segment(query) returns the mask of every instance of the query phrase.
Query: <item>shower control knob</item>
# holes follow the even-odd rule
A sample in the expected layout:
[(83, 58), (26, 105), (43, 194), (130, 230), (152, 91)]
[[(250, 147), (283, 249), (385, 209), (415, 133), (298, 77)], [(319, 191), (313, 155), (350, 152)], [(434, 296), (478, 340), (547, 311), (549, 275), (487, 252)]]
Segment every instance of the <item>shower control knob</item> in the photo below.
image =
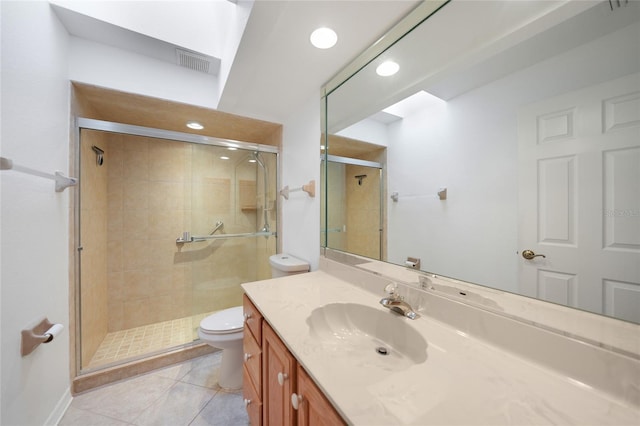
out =
[(284, 384), (284, 382), (288, 377), (289, 376), (285, 373), (279, 372), (277, 378), (278, 382), (282, 387)]
[(248, 361), (252, 356), (251, 354), (247, 353), (245, 353), (244, 356), (244, 361), (247, 362), (248, 362)]

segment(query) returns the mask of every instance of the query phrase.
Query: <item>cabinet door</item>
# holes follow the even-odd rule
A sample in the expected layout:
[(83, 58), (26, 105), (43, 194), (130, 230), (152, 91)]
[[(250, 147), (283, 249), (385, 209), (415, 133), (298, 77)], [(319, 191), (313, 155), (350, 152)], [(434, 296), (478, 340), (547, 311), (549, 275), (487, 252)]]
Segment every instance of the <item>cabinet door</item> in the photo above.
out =
[(255, 389), (258, 393), (258, 397), (261, 398), (262, 384), (261, 372), (262, 364), (262, 353), (260, 345), (256, 341), (246, 325), (245, 325), (243, 337), (244, 365)]
[(261, 314), (249, 299), (245, 293), (243, 296), (243, 309), (245, 322), (245, 326), (249, 329), (255, 338), (256, 342), (260, 343), (262, 340), (262, 321), (263, 319)]
[(346, 424), (320, 390), (302, 367), (298, 364), (297, 373), (297, 393), (292, 395), (292, 399), (297, 399), (297, 420), (298, 426), (325, 426), (344, 425)]
[(295, 424), (295, 418), (290, 399), (291, 394), (295, 392), (296, 374), (296, 361), (275, 333), (267, 323), (263, 321), (263, 341), (262, 345), (263, 355), (263, 425), (268, 426), (286, 426)]
[(249, 424), (252, 426), (262, 426), (262, 404), (259, 397), (258, 392), (254, 387), (252, 380), (249, 376), (247, 368), (243, 367), (243, 397), (249, 420)]

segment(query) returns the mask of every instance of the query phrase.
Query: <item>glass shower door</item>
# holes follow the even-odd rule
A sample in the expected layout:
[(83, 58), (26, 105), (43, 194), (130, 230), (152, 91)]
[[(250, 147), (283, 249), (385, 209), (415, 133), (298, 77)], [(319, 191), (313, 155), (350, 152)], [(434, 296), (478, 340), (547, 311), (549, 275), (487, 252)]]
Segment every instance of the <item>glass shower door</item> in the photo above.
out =
[(191, 157), (191, 222), (185, 230), (194, 241), (183, 245), (182, 254), (185, 262), (189, 263), (188, 291), (190, 295), (193, 339), (197, 339), (197, 327), (203, 318), (215, 312), (242, 304), (242, 283), (270, 278), (269, 256), (276, 253), (276, 181), (277, 157), (275, 153), (260, 152), (232, 147), (193, 145)]
[(79, 237), (77, 294), (78, 330), (77, 351), (78, 371), (87, 372), (167, 352), (176, 348), (193, 344), (200, 320), (210, 313), (243, 303), (241, 283), (270, 278), (269, 256), (276, 253), (276, 187), (277, 153), (273, 152), (258, 152), (231, 146), (206, 145), (185, 141), (126, 133), (127, 125), (111, 123), (108, 131), (81, 127), (79, 144), (80, 194), (77, 208)]

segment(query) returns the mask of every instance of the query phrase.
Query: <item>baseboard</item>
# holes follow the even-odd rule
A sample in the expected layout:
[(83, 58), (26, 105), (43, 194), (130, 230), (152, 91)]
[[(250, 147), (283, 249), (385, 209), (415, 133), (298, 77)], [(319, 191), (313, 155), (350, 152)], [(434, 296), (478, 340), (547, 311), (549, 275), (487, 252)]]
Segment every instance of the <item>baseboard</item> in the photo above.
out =
[(61, 397), (51, 413), (43, 425), (50, 426), (48, 425), (54, 426), (58, 425), (58, 424), (66, 412), (72, 401), (72, 396), (70, 391), (70, 387), (67, 387), (65, 391)]

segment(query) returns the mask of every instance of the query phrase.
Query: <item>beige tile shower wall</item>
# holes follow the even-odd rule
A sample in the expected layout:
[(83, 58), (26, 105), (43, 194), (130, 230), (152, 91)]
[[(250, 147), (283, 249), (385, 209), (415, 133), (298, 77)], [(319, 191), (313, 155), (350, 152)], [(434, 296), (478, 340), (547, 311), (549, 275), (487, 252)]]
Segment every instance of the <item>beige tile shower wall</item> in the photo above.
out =
[(257, 223), (258, 200), (255, 208), (241, 208), (239, 200), (240, 182), (256, 181), (256, 165), (248, 162), (248, 153), (239, 151), (221, 152), (231, 158), (223, 161), (220, 148), (132, 136), (111, 135), (110, 143), (108, 192), (109, 206), (109, 276), (109, 331), (115, 331), (240, 305), (242, 293), (239, 283), (259, 279), (260, 265), (254, 262), (257, 250), (266, 250), (257, 239), (233, 239), (177, 244), (176, 239), (186, 230), (193, 235), (209, 235), (218, 220), (224, 221), (223, 233), (255, 232)]
[[(372, 258), (380, 259), (380, 243), (381, 239), (380, 228), (380, 184), (379, 171), (373, 168), (353, 165), (347, 165), (345, 169), (347, 215), (347, 251), (353, 253)], [(354, 176), (367, 174), (367, 178), (363, 178), (360, 185)]]
[(81, 319), (82, 365), (88, 364), (108, 330), (107, 242), (107, 186), (108, 162), (100, 166), (96, 163), (96, 156), (91, 147), (96, 145), (105, 151), (105, 156), (110, 156), (104, 133), (92, 131), (83, 131), (81, 147), (81, 153), (82, 173), (80, 179), (81, 242), (83, 249), (81, 253)]
[(189, 315), (187, 304), (190, 292), (189, 279), (190, 271), (187, 265), (176, 261), (176, 248), (175, 239), (189, 226), (190, 212), (190, 193), (186, 178), (190, 173), (190, 154), (187, 144), (149, 138), (111, 134), (109, 138), (109, 156), (105, 160), (109, 165), (108, 188), (108, 271), (109, 331), (116, 331)]

